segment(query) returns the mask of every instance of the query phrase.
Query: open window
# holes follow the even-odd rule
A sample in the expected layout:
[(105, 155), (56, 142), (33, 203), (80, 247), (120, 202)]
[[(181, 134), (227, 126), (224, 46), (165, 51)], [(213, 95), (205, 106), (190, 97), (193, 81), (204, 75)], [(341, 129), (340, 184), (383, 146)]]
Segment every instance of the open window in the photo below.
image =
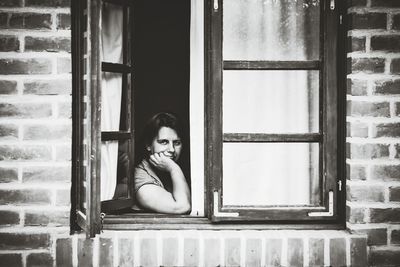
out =
[[(123, 229), (129, 228), (129, 223), (180, 222), (200, 224), (237, 221), (260, 224), (283, 223), (338, 223), (343, 214), (342, 199), (343, 132), (340, 128), (342, 95), (338, 89), (340, 77), (337, 72), (340, 63), (338, 49), (339, 13), (329, 0), (150, 0), (105, 0), (83, 1), (73, 0), (72, 5), (73, 41), (73, 127), (72, 198), (71, 221), (72, 229), (81, 228), (87, 230), (88, 236), (93, 236), (101, 230), (104, 219), (112, 229), (119, 229), (115, 224), (124, 223)], [(171, 111), (178, 115), (187, 127), (187, 135), (182, 165), (182, 169), (190, 180), (192, 197), (192, 214), (187, 216), (178, 216), (151, 214), (142, 215), (128, 210), (136, 203), (133, 188), (133, 170), (139, 154), (140, 130), (149, 116), (160, 111)]]

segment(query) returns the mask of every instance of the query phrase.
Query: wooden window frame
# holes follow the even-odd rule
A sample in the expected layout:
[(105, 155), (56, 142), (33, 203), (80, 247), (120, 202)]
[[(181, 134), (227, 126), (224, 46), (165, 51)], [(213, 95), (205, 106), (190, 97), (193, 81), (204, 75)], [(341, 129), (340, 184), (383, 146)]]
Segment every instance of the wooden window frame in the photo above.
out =
[[(71, 216), (71, 232), (85, 230), (88, 237), (93, 237), (103, 229), (114, 230), (144, 229), (230, 229), (343, 229), (345, 225), (345, 98), (345, 92), (336, 88), (345, 88), (345, 66), (346, 59), (344, 42), (345, 20), (339, 25), (339, 16), (345, 13), (344, 5), (339, 3), (335, 10), (328, 12), (329, 19), (324, 29), (339, 28), (333, 38), (324, 32), (323, 37), (327, 43), (334, 47), (337, 43), (337, 49), (329, 48), (323, 52), (336, 60), (336, 64), (319, 60), (300, 63), (291, 61), (253, 61), (249, 62), (237, 61), (221, 61), (222, 42), (220, 37), (222, 21), (221, 16), (222, 0), (204, 0), (204, 26), (205, 94), (205, 171), (204, 217), (148, 214), (107, 215), (105, 218), (101, 217), (101, 208), (99, 195), (100, 189), (99, 177), (100, 164), (93, 164), (92, 173), (86, 193), (89, 198), (88, 207), (89, 213), (85, 216), (79, 208), (81, 191), (79, 165), (82, 160), (80, 152), (82, 133), (79, 123), (83, 110), (78, 101), (82, 82), (79, 77), (85, 70), (78, 60), (84, 55), (80, 39), (82, 19), (76, 12), (79, 8), (79, 0), (72, 0), (72, 59), (73, 85), (72, 112), (73, 122)], [(259, 216), (259, 210), (247, 211), (237, 219), (228, 216), (218, 217), (222, 213), (237, 212), (237, 210), (218, 208), (222, 200), (213, 193), (221, 189), (222, 145), (223, 140), (231, 142), (252, 141), (257, 142), (300, 141), (309, 142), (329, 139), (330, 136), (314, 134), (306, 136), (293, 135), (235, 134), (222, 134), (221, 119), (221, 92), (222, 70), (252, 69), (257, 70), (315, 69), (324, 68), (323, 80), (328, 82), (324, 87), (333, 87), (332, 83), (336, 83), (334, 98), (338, 106), (334, 107), (336, 116), (332, 118), (338, 126), (334, 131), (336, 142), (327, 149), (337, 149), (333, 157), (328, 159), (336, 162), (335, 170), (327, 169), (327, 175), (335, 174), (338, 178), (328, 180), (336, 192), (339, 188), (338, 181), (342, 183), (342, 191), (337, 193), (334, 203), (335, 216), (330, 218), (316, 217), (306, 220), (297, 218), (304, 217), (304, 211), (283, 211), (284, 217), (281, 209), (272, 212), (269, 217)], [(99, 27), (91, 24), (92, 36), (96, 37), (90, 47), (95, 53), (91, 60), (93, 76), (90, 86), (95, 87), (101, 82), (101, 70), (110, 70), (122, 73), (133, 72), (132, 68), (108, 63), (101, 63), (97, 48), (100, 36)], [(98, 148), (102, 140), (121, 140), (134, 135), (133, 129), (129, 132), (100, 132), (97, 128), (101, 122), (95, 119), (92, 129), (97, 135), (91, 135), (91, 140)], [(94, 19), (100, 15), (102, 0), (88, 0), (91, 4), (91, 13)], [(103, 1), (123, 4), (126, 0), (103, 0)], [(96, 113), (96, 105), (91, 105), (91, 113)], [(324, 4), (324, 8), (328, 8), (328, 0), (321, 0)], [(220, 10), (214, 10), (215, 2), (219, 4)], [(325, 121), (323, 128), (327, 127)], [(96, 158), (96, 154), (91, 154)]]

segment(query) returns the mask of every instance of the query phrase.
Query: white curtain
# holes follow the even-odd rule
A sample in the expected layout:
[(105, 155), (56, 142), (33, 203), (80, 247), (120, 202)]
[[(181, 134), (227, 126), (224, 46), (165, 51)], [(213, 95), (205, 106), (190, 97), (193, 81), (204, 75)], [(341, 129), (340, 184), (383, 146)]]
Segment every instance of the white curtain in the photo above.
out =
[[(103, 5), (102, 22), (101, 56), (103, 62), (122, 63), (122, 8), (118, 6), (106, 3)], [(119, 127), (121, 107), (122, 79), (122, 75), (120, 74), (103, 72), (102, 78), (101, 107), (101, 131), (118, 131)], [(101, 148), (101, 201), (105, 200), (109, 200), (113, 197), (117, 181), (118, 145), (118, 141), (108, 141), (102, 143)]]

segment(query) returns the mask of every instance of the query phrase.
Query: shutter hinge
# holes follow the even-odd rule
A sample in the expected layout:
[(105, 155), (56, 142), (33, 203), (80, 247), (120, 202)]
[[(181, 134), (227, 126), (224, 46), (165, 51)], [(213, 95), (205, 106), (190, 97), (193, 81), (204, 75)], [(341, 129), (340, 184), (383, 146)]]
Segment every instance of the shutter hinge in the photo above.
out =
[(340, 179), (338, 182), (338, 187), (339, 191), (342, 191), (342, 182)]
[(239, 213), (235, 212), (220, 212), (219, 209), (218, 201), (219, 197), (218, 191), (214, 191), (214, 200), (213, 198), (214, 203), (213, 208), (214, 210), (213, 215), (217, 217), (238, 217), (239, 215)]
[(335, 10), (335, 0), (330, 0), (330, 8), (331, 10)]
[(218, 11), (219, 7), (218, 1), (220, 0), (213, 0), (213, 5), (214, 11)]
[(340, 23), (341, 26), (343, 23), (343, 17), (341, 14), (339, 17)]
[(101, 213), (100, 216), (100, 232), (103, 232), (104, 219), (106, 215), (105, 213)]
[(334, 215), (333, 212), (333, 190), (329, 191), (329, 198), (328, 211), (320, 212), (310, 212), (309, 211), (308, 216), (313, 217), (329, 217)]

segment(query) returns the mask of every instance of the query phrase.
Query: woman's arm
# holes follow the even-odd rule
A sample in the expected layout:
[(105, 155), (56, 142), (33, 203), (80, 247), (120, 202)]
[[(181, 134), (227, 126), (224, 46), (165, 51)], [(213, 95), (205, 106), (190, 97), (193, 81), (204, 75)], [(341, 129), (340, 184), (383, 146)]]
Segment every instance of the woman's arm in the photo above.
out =
[(170, 174), (173, 188), (171, 193), (159, 186), (151, 184), (146, 184), (139, 188), (136, 194), (136, 197), (141, 206), (147, 209), (160, 213), (183, 214), (190, 212), (191, 208), (190, 199), (190, 191), (182, 170), (173, 160), (161, 154), (157, 154), (151, 155), (149, 161), (157, 169), (168, 172)]

